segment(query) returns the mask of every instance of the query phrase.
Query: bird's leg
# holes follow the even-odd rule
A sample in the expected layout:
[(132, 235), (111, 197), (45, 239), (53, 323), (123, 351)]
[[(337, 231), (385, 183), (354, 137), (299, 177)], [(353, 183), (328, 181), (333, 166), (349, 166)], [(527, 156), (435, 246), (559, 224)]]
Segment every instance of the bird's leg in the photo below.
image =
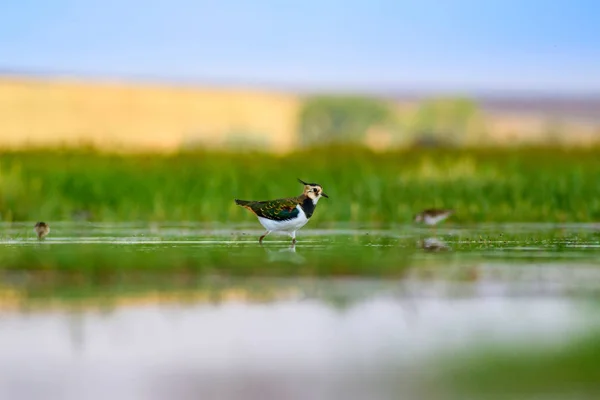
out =
[(271, 231), (267, 231), (266, 233), (261, 236), (260, 236), (259, 240), (259, 244), (263, 245), (262, 244), (263, 240)]
[(292, 244), (294, 245), (296, 242), (295, 231), (294, 231), (290, 233), (290, 235), (292, 239)]
[(429, 231), (435, 236), (437, 233), (437, 226), (434, 224), (430, 225), (429, 226)]

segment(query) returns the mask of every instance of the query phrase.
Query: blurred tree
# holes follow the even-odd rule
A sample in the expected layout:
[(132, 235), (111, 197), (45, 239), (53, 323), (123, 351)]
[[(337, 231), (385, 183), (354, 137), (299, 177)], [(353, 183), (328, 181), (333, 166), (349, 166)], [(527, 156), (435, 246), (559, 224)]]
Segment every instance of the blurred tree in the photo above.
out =
[(548, 115), (546, 119), (544, 129), (544, 139), (547, 144), (556, 145), (561, 143), (565, 136), (565, 124), (559, 116)]
[(298, 134), (300, 143), (303, 146), (336, 142), (355, 143), (363, 141), (369, 128), (386, 124), (391, 120), (392, 112), (385, 101), (366, 97), (317, 96), (307, 99), (304, 103), (300, 113)]
[(480, 115), (480, 111), (476, 102), (472, 100), (464, 98), (438, 98), (424, 101), (420, 106), (416, 114), (412, 130), (417, 144), (430, 145), (463, 145), (467, 142), (473, 142), (478, 140), (483, 132)]

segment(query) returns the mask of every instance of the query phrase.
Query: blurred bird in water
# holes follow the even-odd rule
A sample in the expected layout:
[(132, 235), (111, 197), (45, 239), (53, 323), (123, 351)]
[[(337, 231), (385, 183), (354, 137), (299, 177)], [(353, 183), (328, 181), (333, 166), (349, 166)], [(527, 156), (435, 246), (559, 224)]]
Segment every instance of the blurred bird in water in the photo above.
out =
[(309, 220), (312, 216), (318, 202), (321, 197), (329, 198), (323, 191), (321, 185), (314, 183), (307, 183), (299, 179), (297, 180), (304, 185), (304, 190), (302, 194), (296, 197), (261, 201), (251, 201), (235, 199), (235, 203), (251, 211), (257, 216), (259, 221), (267, 231), (259, 239), (259, 244), (271, 232), (278, 231), (287, 233), (292, 239), (292, 243), (296, 243), (295, 235), (297, 230), (303, 227)]
[(433, 226), (446, 219), (451, 215), (454, 214), (454, 210), (448, 209), (426, 209), (415, 215), (414, 222), (419, 223), (425, 223), (426, 225)]
[(43, 222), (37, 222), (34, 228), (34, 232), (35, 232), (39, 240), (41, 240), (47, 236), (50, 231), (49, 225), (47, 223)]

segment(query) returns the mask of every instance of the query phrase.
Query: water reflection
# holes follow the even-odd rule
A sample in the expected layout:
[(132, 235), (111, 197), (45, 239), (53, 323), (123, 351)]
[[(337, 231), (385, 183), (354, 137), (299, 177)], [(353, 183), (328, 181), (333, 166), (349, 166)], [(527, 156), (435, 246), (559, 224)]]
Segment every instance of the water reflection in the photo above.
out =
[[(256, 303), (234, 300), (218, 304), (204, 303), (145, 304), (119, 307), (109, 312), (90, 310), (19, 313), (3, 312), (0, 324), (0, 398), (128, 399), (169, 398), (269, 399), (292, 398), (395, 398), (424, 390), (419, 381), (434, 372), (438, 355), (453, 354), (459, 361), (462, 354), (487, 344), (551, 346), (567, 341), (598, 326), (598, 318), (593, 306), (585, 302), (561, 298), (483, 297), (413, 296), (408, 292), (374, 290), (378, 282), (364, 282), (363, 292), (371, 292), (341, 309), (314, 294), (300, 298)], [(337, 292), (337, 297), (353, 298), (361, 288), (361, 282), (336, 282), (320, 293)]]
[(434, 252), (447, 251), (451, 250), (447, 243), (441, 239), (433, 237), (423, 239), (419, 243), (421, 248), (428, 252)]
[(266, 246), (263, 247), (267, 255), (267, 262), (288, 262), (296, 264), (302, 264), (306, 262), (306, 258), (301, 255), (297, 253), (295, 244), (293, 244), (288, 247), (272, 249)]

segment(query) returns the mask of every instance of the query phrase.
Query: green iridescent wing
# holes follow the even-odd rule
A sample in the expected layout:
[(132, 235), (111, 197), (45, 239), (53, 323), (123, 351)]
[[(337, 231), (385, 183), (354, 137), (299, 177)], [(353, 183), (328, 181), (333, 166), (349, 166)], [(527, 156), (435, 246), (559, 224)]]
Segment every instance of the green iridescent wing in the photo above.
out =
[(253, 201), (235, 200), (236, 204), (244, 207), (252, 211), (258, 216), (277, 221), (282, 221), (296, 218), (299, 214), (297, 207), (299, 203), (297, 198), (288, 198), (284, 199), (280, 199), (263, 201)]

